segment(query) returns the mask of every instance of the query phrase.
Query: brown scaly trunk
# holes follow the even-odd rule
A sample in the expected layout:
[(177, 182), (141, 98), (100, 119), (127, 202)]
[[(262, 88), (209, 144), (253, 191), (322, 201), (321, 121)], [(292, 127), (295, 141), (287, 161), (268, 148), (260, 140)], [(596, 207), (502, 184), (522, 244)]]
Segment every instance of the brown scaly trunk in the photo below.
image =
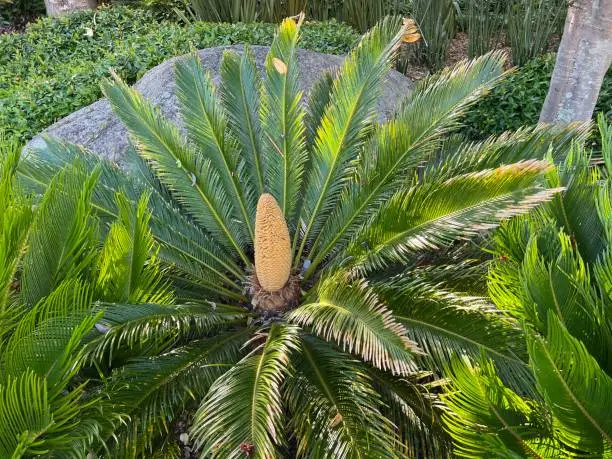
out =
[(612, 60), (612, 0), (570, 0), (564, 31), (557, 55), (555, 67), (551, 80), (550, 88), (540, 115), (540, 122), (553, 123), (568, 123), (574, 121), (587, 121), (592, 118), (593, 112), (603, 80)]
[(45, 4), (46, 10), (48, 16), (57, 16), (68, 13), (78, 10), (89, 9), (95, 9), (97, 6), (97, 0), (45, 0)]

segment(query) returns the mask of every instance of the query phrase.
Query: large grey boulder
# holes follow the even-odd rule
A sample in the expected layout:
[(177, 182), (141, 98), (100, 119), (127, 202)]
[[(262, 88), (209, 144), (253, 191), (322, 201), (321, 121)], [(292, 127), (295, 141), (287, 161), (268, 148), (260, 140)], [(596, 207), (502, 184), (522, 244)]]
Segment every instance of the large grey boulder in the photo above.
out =
[[(30, 141), (25, 148), (29, 150), (44, 146), (42, 135), (48, 135), (81, 145), (88, 149), (116, 162), (120, 162), (128, 148), (128, 135), (125, 127), (112, 111), (109, 103), (106, 99), (102, 99), (56, 122)], [(134, 86), (147, 99), (157, 106), (166, 117), (180, 125), (180, 118), (177, 101), (174, 92), (174, 63), (182, 57), (177, 57), (168, 60), (147, 72)], [(298, 49), (298, 60), (300, 68), (300, 85), (306, 95), (318, 79), (327, 71), (332, 71), (343, 63), (343, 57), (312, 52)], [(411, 80), (393, 70), (385, 82), (384, 93), (379, 101), (378, 110), (381, 118), (388, 118), (395, 110), (398, 104), (412, 88)], [(224, 51), (233, 49), (239, 52), (243, 51), (243, 46), (226, 46), (200, 50), (199, 55), (205, 68), (211, 72), (216, 83), (218, 83), (220, 63)], [(262, 70), (269, 47), (259, 46), (251, 46), (258, 69)]]

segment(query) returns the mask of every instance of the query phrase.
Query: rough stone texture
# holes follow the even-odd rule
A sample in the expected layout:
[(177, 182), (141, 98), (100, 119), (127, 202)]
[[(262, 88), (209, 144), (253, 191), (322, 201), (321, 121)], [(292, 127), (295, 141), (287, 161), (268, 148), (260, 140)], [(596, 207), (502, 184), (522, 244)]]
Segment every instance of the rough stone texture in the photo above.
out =
[[(121, 122), (113, 113), (107, 100), (102, 99), (75, 112), (52, 125), (29, 142), (25, 148), (29, 150), (44, 146), (41, 135), (48, 135), (79, 144), (111, 160), (120, 162), (128, 147), (128, 138), (127, 131)], [(165, 116), (180, 125), (181, 124), (177, 101), (174, 92), (174, 64), (179, 57), (168, 60), (147, 72), (134, 86), (139, 91), (150, 101), (159, 107)], [(324, 72), (337, 68), (343, 61), (343, 57), (312, 52), (298, 49), (298, 60), (300, 67), (300, 85), (306, 95), (318, 79)], [(404, 98), (412, 88), (411, 80), (393, 70), (385, 83), (384, 94), (379, 101), (378, 108), (381, 118), (387, 118), (394, 112), (400, 100)], [(199, 55), (205, 68), (211, 71), (215, 82), (218, 83), (220, 62), (224, 51), (233, 49), (242, 53), (243, 46), (225, 46), (200, 50)], [(262, 46), (251, 46), (258, 67), (261, 72), (269, 48)]]

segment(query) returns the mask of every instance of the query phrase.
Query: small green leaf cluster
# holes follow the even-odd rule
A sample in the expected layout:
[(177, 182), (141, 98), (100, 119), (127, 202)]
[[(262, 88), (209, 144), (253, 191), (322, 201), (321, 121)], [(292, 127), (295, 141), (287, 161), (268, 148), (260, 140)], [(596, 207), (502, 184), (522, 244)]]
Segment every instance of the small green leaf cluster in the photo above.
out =
[[(198, 22), (185, 26), (172, 22), (158, 20), (152, 12), (121, 7), (108, 8), (102, 7), (96, 13), (80, 12), (60, 18), (45, 18), (29, 25), (23, 34), (0, 35), (0, 126), (8, 135), (27, 140), (57, 120), (101, 98), (99, 81), (109, 74), (109, 68), (113, 68), (126, 82), (133, 83), (151, 68), (171, 57), (187, 53), (192, 49), (235, 44), (249, 44), (268, 45), (272, 42), (275, 26), (271, 24), (234, 24)], [(321, 23), (308, 23), (304, 25), (301, 46), (315, 51), (334, 54), (346, 53), (358, 39), (358, 34), (348, 26), (332, 21)]]

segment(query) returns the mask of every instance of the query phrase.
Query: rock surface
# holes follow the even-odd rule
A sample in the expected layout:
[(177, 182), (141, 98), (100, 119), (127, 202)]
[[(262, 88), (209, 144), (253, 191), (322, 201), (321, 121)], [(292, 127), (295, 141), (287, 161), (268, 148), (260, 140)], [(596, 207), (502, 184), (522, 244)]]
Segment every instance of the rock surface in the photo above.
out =
[[(114, 161), (120, 162), (128, 147), (127, 131), (119, 119), (113, 114), (109, 103), (106, 99), (102, 99), (77, 111), (53, 124), (26, 145), (27, 150), (45, 146), (41, 135), (49, 135), (82, 145), (88, 149)], [(166, 61), (147, 72), (134, 86), (139, 91), (150, 101), (157, 106), (166, 117), (180, 125), (180, 118), (177, 100), (174, 94), (174, 64), (179, 56)], [(337, 68), (343, 61), (343, 57), (312, 52), (299, 49), (298, 60), (300, 68), (300, 86), (306, 95), (314, 84), (325, 72)], [(398, 104), (412, 88), (412, 82), (398, 72), (392, 71), (385, 83), (384, 92), (378, 103), (378, 108), (381, 118), (387, 118), (394, 112)], [(235, 50), (242, 53), (243, 46), (225, 46), (205, 49), (198, 52), (204, 67), (212, 73), (215, 84), (219, 79), (219, 67), (224, 50)], [(251, 46), (257, 66), (261, 72), (269, 48), (264, 46)]]

